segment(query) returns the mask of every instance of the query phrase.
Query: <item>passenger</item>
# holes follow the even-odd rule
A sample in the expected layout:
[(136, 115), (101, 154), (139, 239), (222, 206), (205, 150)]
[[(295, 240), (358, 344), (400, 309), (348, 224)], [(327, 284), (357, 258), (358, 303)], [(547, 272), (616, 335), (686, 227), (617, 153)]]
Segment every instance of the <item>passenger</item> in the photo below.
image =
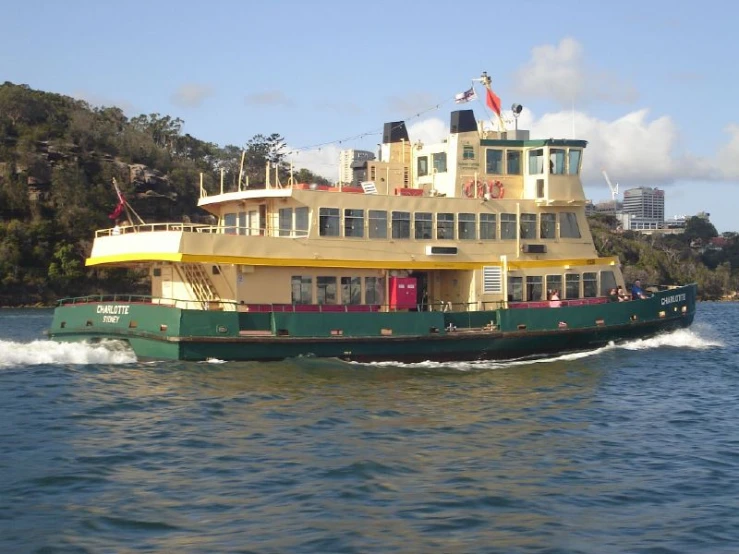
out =
[(608, 297), (608, 301), (611, 302), (617, 302), (620, 300), (619, 295), (616, 288), (612, 288), (609, 292)]
[(623, 288), (619, 285), (617, 288), (617, 292), (618, 300), (619, 302), (623, 302), (628, 300), (628, 298)]
[(558, 289), (554, 289), (550, 297), (550, 307), (560, 307), (561, 303)]
[(632, 299), (633, 300), (645, 299), (646, 295), (644, 291), (641, 286), (641, 283), (639, 279), (634, 281), (631, 289)]

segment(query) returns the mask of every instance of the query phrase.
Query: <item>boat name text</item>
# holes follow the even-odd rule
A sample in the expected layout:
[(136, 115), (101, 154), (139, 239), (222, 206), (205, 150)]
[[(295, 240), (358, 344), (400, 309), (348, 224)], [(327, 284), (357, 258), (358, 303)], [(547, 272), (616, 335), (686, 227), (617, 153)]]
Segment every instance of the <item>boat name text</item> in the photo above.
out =
[(97, 308), (97, 314), (109, 314), (124, 315), (128, 315), (130, 306), (126, 305), (98, 305)]
[(678, 302), (682, 302), (686, 300), (686, 293), (672, 295), (661, 299), (661, 305), (666, 305)]

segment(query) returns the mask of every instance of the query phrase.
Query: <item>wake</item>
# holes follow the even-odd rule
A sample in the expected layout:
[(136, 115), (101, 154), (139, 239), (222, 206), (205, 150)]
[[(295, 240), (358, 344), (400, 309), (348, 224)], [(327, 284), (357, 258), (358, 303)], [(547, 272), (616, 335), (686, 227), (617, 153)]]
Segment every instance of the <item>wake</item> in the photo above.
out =
[(136, 356), (126, 344), (119, 341), (108, 340), (93, 344), (81, 342), (69, 343), (63, 343), (46, 340), (36, 340), (28, 343), (0, 340), (0, 367), (21, 366), (32, 366), (46, 364), (57, 364), (64, 365), (75, 364), (79, 365), (98, 364), (127, 364), (136, 362)]

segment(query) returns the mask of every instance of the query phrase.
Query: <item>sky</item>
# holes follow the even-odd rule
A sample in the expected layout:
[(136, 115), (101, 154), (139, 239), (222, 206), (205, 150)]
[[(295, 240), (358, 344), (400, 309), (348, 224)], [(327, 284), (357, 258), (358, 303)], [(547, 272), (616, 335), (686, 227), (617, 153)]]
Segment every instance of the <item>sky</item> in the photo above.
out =
[(184, 132), (213, 143), (243, 145), (256, 134), (279, 133), (287, 142), (293, 163), (330, 178), (338, 176), (338, 151), (349, 148), (376, 150), (383, 122), (405, 120), (412, 141), (436, 142), (447, 136), (450, 111), (473, 107), (479, 120), (492, 117), (481, 101), (455, 106), (454, 95), (470, 87), (473, 79), (486, 70), (505, 109), (516, 103), (524, 105), (518, 128), (530, 130), (532, 138), (577, 138), (589, 141), (582, 169), (586, 195), (595, 202), (611, 199), (602, 169), (624, 190), (636, 186), (660, 187), (666, 194), (666, 217), (707, 212), (719, 232), (739, 230), (739, 69), (737, 65), (739, 4), (730, 1), (630, 0), (609, 3), (566, 0), (467, 1), (392, 1), (352, 2), (332, 0), (251, 2), (230, 0), (204, 2), (157, 0), (105, 3), (85, 0), (24, 2), (3, 0), (3, 31), (0, 35), (0, 80), (83, 99), (95, 106), (120, 106), (128, 116), (154, 112), (184, 119)]

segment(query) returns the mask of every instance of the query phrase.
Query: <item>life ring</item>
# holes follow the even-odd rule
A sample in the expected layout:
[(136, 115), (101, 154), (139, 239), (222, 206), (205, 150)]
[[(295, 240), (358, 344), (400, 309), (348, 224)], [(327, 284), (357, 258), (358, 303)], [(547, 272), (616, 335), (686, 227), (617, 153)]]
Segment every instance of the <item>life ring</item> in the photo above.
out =
[(504, 186), (501, 182), (497, 180), (491, 183), (489, 187), (489, 191), (491, 198), (498, 199), (502, 199), (504, 196)]
[(481, 196), (480, 191), (483, 190), (483, 183), (480, 181), (475, 181), (471, 180), (464, 184), (464, 194), (467, 198), (471, 198), (475, 197), (476, 191), (479, 198)]

